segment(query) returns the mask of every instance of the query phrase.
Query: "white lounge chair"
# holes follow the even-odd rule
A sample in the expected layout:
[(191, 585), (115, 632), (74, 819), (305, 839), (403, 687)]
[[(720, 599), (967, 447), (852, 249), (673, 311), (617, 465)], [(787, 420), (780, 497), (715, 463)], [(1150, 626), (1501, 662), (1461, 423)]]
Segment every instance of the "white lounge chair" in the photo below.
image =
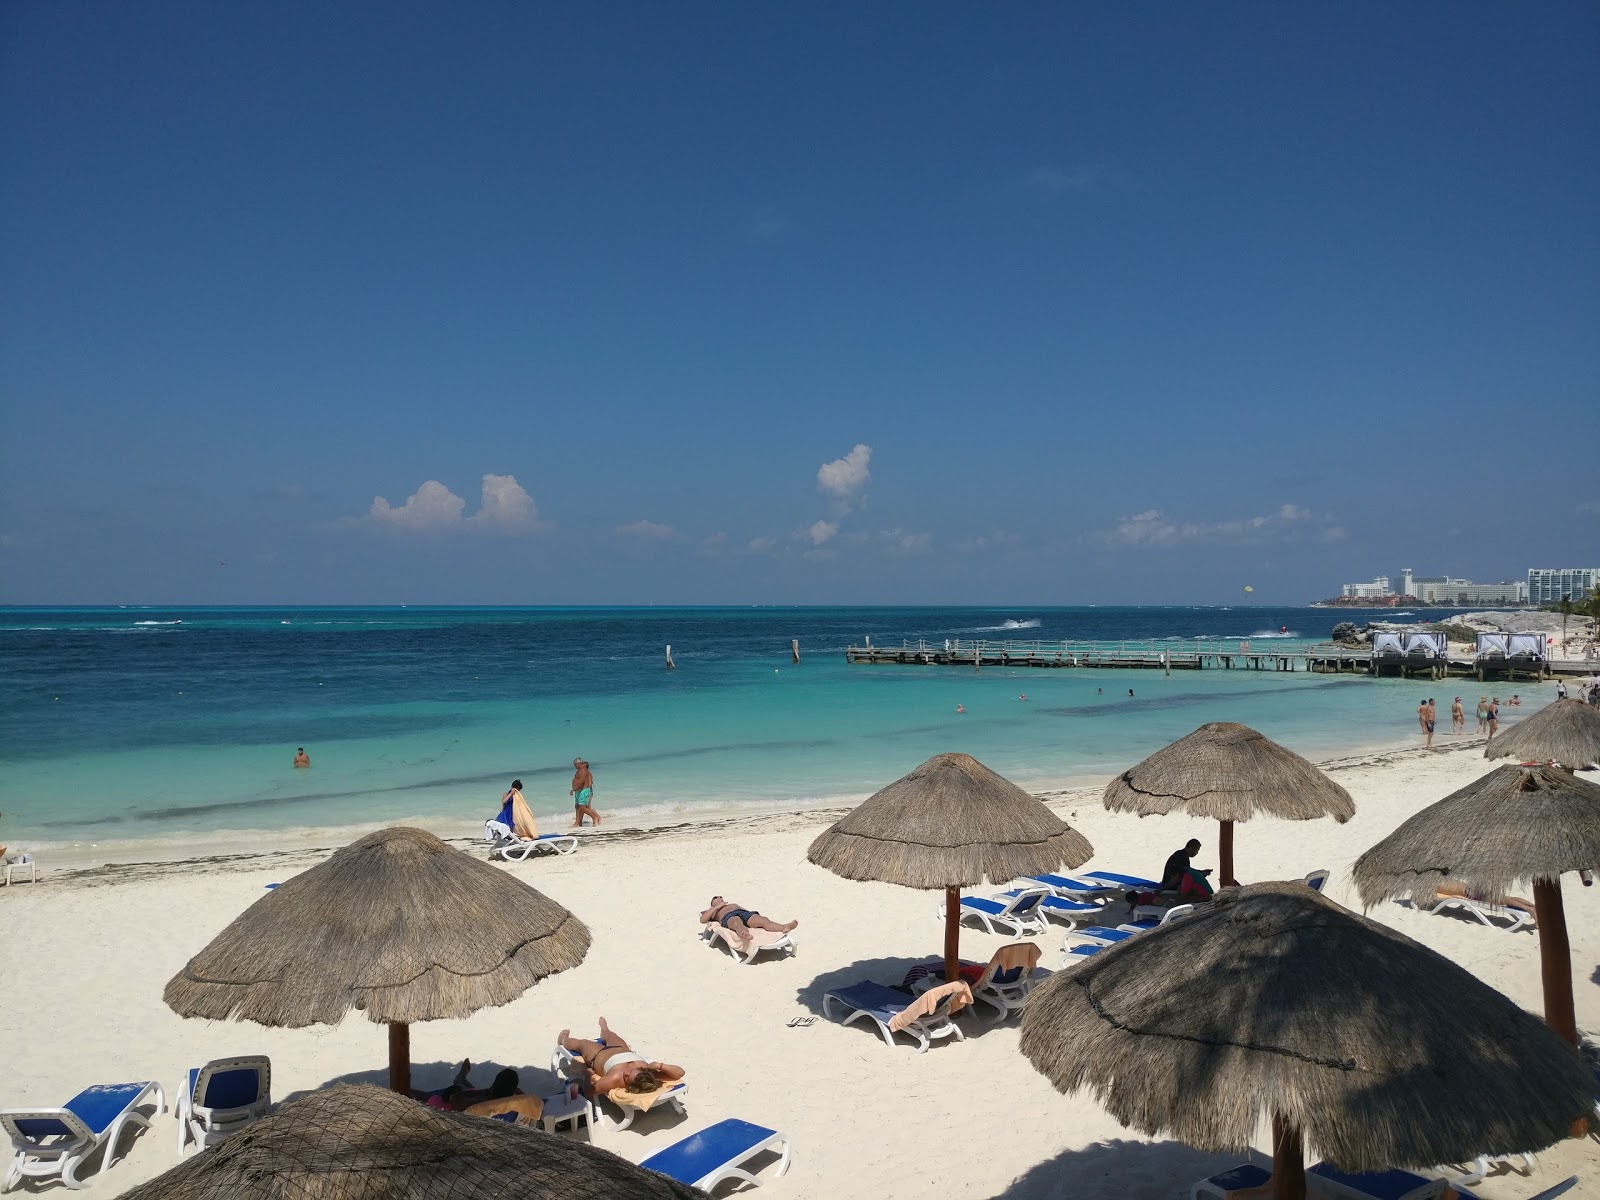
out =
[(28, 873), (29, 882), (37, 883), (37, 864), (31, 853), (22, 853), (6, 860), (4, 864), (4, 879), (6, 887), (13, 883), (13, 874), (20, 876), (24, 872)]
[[(633, 1105), (620, 1103), (607, 1094), (590, 1098), (589, 1110), (591, 1129), (596, 1122), (602, 1122), (607, 1128), (620, 1131), (629, 1128), (638, 1112), (647, 1110)], [(586, 1095), (589, 1076), (587, 1065), (558, 1042), (552, 1054), (550, 1070), (559, 1077), (579, 1080), (584, 1084)], [(651, 1094), (650, 1108), (663, 1104), (676, 1108), (680, 1115), (687, 1116), (686, 1100), (687, 1083), (686, 1078), (664, 1083), (658, 1093)], [(600, 1103), (602, 1099), (620, 1115), (614, 1117)]]
[(1025, 886), (1040, 885), (1048, 888), (1057, 895), (1067, 899), (1088, 900), (1104, 897), (1127, 889), (1109, 881), (1084, 879), (1045, 873), (1024, 878)]
[(701, 936), (709, 945), (725, 947), (740, 964), (749, 965), (762, 953), (773, 952), (789, 957), (797, 952), (797, 944), (790, 933), (779, 933), (768, 930), (751, 930), (748, 940), (744, 943), (729, 929), (716, 922), (711, 922), (702, 927)]
[(524, 861), (531, 857), (548, 854), (564, 855), (574, 853), (578, 844), (578, 839), (570, 835), (556, 833), (540, 835), (533, 839), (504, 839), (491, 846), (490, 857), (510, 861)]
[(700, 1190), (710, 1192), (726, 1180), (738, 1180), (742, 1185), (759, 1186), (760, 1180), (743, 1168), (758, 1156), (768, 1152), (780, 1155), (776, 1176), (782, 1176), (788, 1169), (792, 1149), (789, 1137), (773, 1130), (737, 1119), (727, 1119), (685, 1138), (644, 1160), (641, 1166)]
[[(1039, 901), (1039, 910), (1043, 916), (1056, 918), (1071, 924), (1095, 920), (1103, 910), (1105, 904), (1074, 898), (1069, 898), (1053, 893), (1045, 896)], [(994, 897), (996, 902), (1037, 889), (1037, 885), (1009, 890)]]
[(1183, 904), (1160, 910), (1160, 916), (1152, 915), (1125, 923), (1115, 927), (1099, 926), (1076, 927), (1066, 932), (1066, 939), (1078, 938), (1103, 944), (1114, 944), (1147, 931), (1155, 929), (1193, 913), (1194, 904)]
[(1319, 869), (1309, 873), (1303, 878), (1302, 882), (1313, 890), (1319, 892), (1324, 890), (1326, 882), (1330, 875), (1330, 871), (1326, 869)]
[(0, 1123), (14, 1147), (11, 1164), (0, 1184), (1, 1193), (25, 1179), (45, 1181), (58, 1179), (69, 1188), (80, 1189), (87, 1185), (77, 1177), (77, 1171), (94, 1152), (104, 1145), (105, 1153), (100, 1172), (112, 1166), (121, 1132), (128, 1126), (147, 1127), (150, 1120), (137, 1107), (153, 1097), (156, 1115), (166, 1111), (165, 1096), (157, 1083), (151, 1081), (88, 1087), (58, 1109), (17, 1109), (0, 1111)]
[(219, 1143), (263, 1116), (270, 1110), (270, 1060), (265, 1056), (248, 1056), (212, 1061), (189, 1071), (177, 1089), (174, 1109), (178, 1125), (178, 1151), (182, 1155), (191, 1141), (202, 1150)]
[(943, 997), (934, 1011), (893, 1032), (889, 1023), (916, 1000), (904, 992), (868, 980), (848, 987), (826, 992), (823, 1001), (824, 1016), (838, 1020), (834, 1012), (835, 1005), (847, 1011), (841, 1023), (847, 1025), (860, 1019), (869, 1019), (874, 1023), (886, 1044), (895, 1047), (894, 1035), (898, 1032), (914, 1039), (919, 1053), (927, 1052), (932, 1039), (948, 1037), (963, 1041), (965, 1036), (952, 1020), (952, 1001), (950, 996)]
[[(1444, 896), (1440, 895), (1428, 910), (1437, 915), (1452, 910), (1458, 910), (1475, 918), (1484, 925), (1494, 928), (1503, 928), (1508, 932), (1535, 928), (1534, 916), (1521, 907), (1495, 905), (1463, 896)], [(1509, 921), (1503, 926), (1496, 921)]]
[[(1042, 901), (1051, 894), (1046, 888), (1020, 888), (995, 899), (964, 896), (961, 900), (960, 918), (963, 922), (970, 918), (980, 922), (988, 932), (1003, 935), (1009, 933), (1019, 936), (1044, 932), (1048, 927), (1048, 922), (1041, 908)], [(945, 917), (945, 909), (941, 906), (937, 914), (942, 921)], [(996, 925), (1003, 925), (1006, 929), (997, 929)]]

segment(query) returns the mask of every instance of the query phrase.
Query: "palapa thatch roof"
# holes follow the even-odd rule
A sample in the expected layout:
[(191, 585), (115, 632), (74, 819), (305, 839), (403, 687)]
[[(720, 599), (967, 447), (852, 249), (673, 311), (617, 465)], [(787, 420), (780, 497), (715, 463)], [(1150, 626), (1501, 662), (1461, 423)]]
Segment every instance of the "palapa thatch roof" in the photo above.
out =
[(1034, 797), (966, 754), (938, 754), (869, 798), (812, 841), (807, 859), (847, 879), (886, 882), (919, 889), (963, 886), (1082, 866), (1094, 854), (1090, 843)]
[(1485, 746), (1485, 757), (1491, 759), (1511, 757), (1520, 761), (1556, 762), (1570, 770), (1579, 770), (1600, 763), (1600, 710), (1575, 699), (1568, 698), (1556, 701), (1535, 714), (1499, 733)]
[(1525, 880), (1556, 880), (1563, 872), (1600, 867), (1600, 786), (1555, 768), (1504, 765), (1414, 815), (1356, 860), (1354, 877), (1363, 902), (1370, 905), (1387, 898), (1414, 896), (1432, 902), (1439, 882), (1453, 880), (1491, 901), (1500, 900)]
[(1330, 816), (1342, 823), (1355, 814), (1350, 794), (1307, 760), (1245, 725), (1227, 721), (1205, 724), (1192, 733), (1172, 743), (1116, 777), (1105, 789), (1103, 801), (1107, 810), (1147, 816), (1181, 812), (1192, 817), (1241, 822), (1260, 814), (1294, 821)]
[(547, 1197), (553, 1200), (704, 1200), (703, 1194), (583, 1142), (482, 1117), (438, 1111), (388, 1091), (362, 1086), (339, 1086), (289, 1101), (261, 1121), (126, 1194), (124, 1200), (499, 1200), (503, 1197)]
[(1275, 1114), (1300, 1129), (1314, 1153), (1349, 1171), (1363, 1171), (1468, 1160), (1481, 1153), (1532, 1151), (1557, 1141), (1592, 1104), (1592, 1076), (1570, 1047), (1538, 1020), (1449, 960), (1387, 927), (1349, 911), (1299, 883), (1263, 883), (1224, 893), (1186, 919), (1129, 940), (1043, 982), (1025, 1003), (1020, 1050), (1062, 1092), (1089, 1087), (1116, 1119), (1149, 1135), (1165, 1134), (1204, 1150), (1244, 1151)]
[(339, 1021), (351, 1008), (362, 1009), (374, 1022), (403, 1023), (466, 1016), (479, 1009), (508, 1003), (544, 976), (579, 965), (589, 948), (590, 932), (573, 914), (508, 873), (453, 848), (419, 828), (391, 827), (361, 838), (255, 901), (167, 984), (163, 999), (181, 1016), (214, 1019), (242, 1018), (268, 1025), (294, 1027)]

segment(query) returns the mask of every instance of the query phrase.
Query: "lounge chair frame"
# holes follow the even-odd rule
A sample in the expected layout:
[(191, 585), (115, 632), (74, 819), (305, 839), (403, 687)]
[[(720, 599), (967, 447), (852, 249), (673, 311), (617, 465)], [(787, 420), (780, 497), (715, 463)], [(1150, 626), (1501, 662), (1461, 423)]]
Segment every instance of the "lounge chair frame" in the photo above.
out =
[[(1041, 903), (1055, 893), (1042, 885), (1010, 890), (992, 898), (980, 897), (962, 897), (959, 920), (964, 923), (970, 918), (979, 921), (989, 933), (1001, 936), (1023, 936), (1045, 932), (1048, 928), (1048, 921)], [(942, 904), (935, 914), (940, 921), (946, 920), (946, 910)]]
[(564, 834), (545, 834), (533, 839), (503, 839), (490, 847), (490, 859), (521, 862), (530, 858), (549, 854), (564, 855), (573, 853), (577, 848), (578, 841), (575, 836)]
[(786, 957), (797, 953), (797, 944), (789, 933), (784, 934), (779, 938), (753, 946), (747, 953), (740, 949), (737, 938), (726, 928), (715, 922), (703, 926), (701, 933), (702, 940), (715, 947), (720, 946), (728, 951), (737, 963), (744, 965), (752, 964), (758, 956), (765, 952), (777, 952)]
[[(916, 1040), (918, 1053), (925, 1053), (934, 1039), (953, 1037), (958, 1040), (965, 1040), (965, 1034), (954, 1022), (951, 1010), (952, 996), (943, 996), (934, 1011), (897, 1030), (890, 1030), (889, 1019), (914, 1002), (911, 997), (884, 998), (885, 1003), (875, 1007), (861, 1007), (844, 995), (831, 991), (823, 997), (823, 1016), (845, 1025), (864, 1019), (871, 1020), (886, 1044), (892, 1048), (897, 1045), (894, 1039), (896, 1032)], [(832, 1011), (835, 1004), (851, 1011), (841, 1019)], [(879, 984), (887, 993), (896, 990)], [(895, 1008), (887, 1007), (891, 1002)]]
[[(792, 1141), (786, 1134), (734, 1119), (725, 1119), (660, 1151), (640, 1163), (646, 1170), (655, 1170), (701, 1191), (710, 1192), (728, 1180), (737, 1180), (741, 1185), (760, 1186), (760, 1179), (742, 1167), (760, 1154), (771, 1152), (780, 1156), (775, 1178), (783, 1176), (789, 1168), (792, 1155)], [(651, 1165), (680, 1152), (680, 1148), (697, 1139), (714, 1139), (720, 1134), (736, 1134), (747, 1130), (748, 1134), (724, 1161), (691, 1180), (661, 1170), (660, 1166)]]
[[(1485, 926), (1512, 932), (1526, 928), (1532, 930), (1535, 925), (1534, 919), (1523, 909), (1493, 905), (1465, 897), (1444, 897), (1440, 896), (1427, 910), (1437, 915), (1452, 909), (1458, 909), (1474, 917)], [(1502, 926), (1491, 918), (1509, 919), (1510, 924)]]
[[(589, 1121), (591, 1130), (598, 1124), (609, 1130), (621, 1131), (629, 1128), (638, 1114), (644, 1111), (654, 1111), (663, 1104), (673, 1106), (681, 1116), (687, 1117), (686, 1099), (687, 1085), (686, 1080), (678, 1080), (665, 1087), (663, 1097), (647, 1110), (618, 1104), (607, 1095), (589, 1097)], [(550, 1066), (551, 1072), (561, 1078), (577, 1078), (587, 1085), (588, 1069), (584, 1063), (558, 1043), (553, 1050)], [(600, 1107), (603, 1099), (610, 1109), (616, 1109), (621, 1116), (612, 1117), (607, 1108)]]
[[(158, 1082), (147, 1081), (135, 1084), (101, 1086), (108, 1089), (138, 1088), (101, 1132), (96, 1134), (77, 1113), (65, 1106), (51, 1109), (21, 1109), (0, 1111), (0, 1125), (11, 1140), (13, 1151), (11, 1164), (0, 1183), (0, 1193), (27, 1179), (45, 1181), (57, 1179), (76, 1191), (88, 1185), (77, 1177), (77, 1171), (102, 1145), (106, 1149), (99, 1173), (105, 1172), (114, 1164), (117, 1145), (125, 1128), (147, 1128), (151, 1121), (137, 1107), (153, 1097), (156, 1103), (155, 1116), (166, 1112), (165, 1096)], [(57, 1130), (27, 1129), (27, 1123), (55, 1123)], [(68, 1101), (68, 1105), (98, 1088), (90, 1088)]]

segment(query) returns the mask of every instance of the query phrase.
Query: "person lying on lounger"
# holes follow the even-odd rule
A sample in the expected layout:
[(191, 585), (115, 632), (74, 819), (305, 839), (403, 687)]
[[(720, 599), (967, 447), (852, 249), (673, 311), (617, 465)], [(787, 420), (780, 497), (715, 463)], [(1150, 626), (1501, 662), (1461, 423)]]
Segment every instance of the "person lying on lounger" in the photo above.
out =
[(454, 1079), (444, 1088), (430, 1091), (412, 1090), (411, 1097), (432, 1107), (460, 1111), (486, 1100), (497, 1100), (521, 1094), (518, 1072), (510, 1068), (502, 1069), (495, 1077), (490, 1087), (485, 1089), (474, 1089), (469, 1086), (470, 1060), (463, 1060)]
[(559, 1045), (583, 1062), (589, 1071), (588, 1093), (592, 1096), (603, 1096), (615, 1088), (637, 1093), (654, 1092), (665, 1084), (683, 1078), (685, 1069), (671, 1064), (646, 1060), (643, 1056), (633, 1052), (626, 1040), (612, 1030), (603, 1016), (598, 1019), (600, 1036), (592, 1040), (572, 1037), (566, 1028), (558, 1036)]
[(783, 923), (775, 922), (753, 910), (749, 910), (734, 902), (729, 902), (719, 895), (711, 898), (710, 906), (699, 914), (699, 919), (702, 924), (716, 923), (730, 930), (742, 939), (747, 937), (750, 930), (765, 930), (787, 934), (797, 927), (798, 920)]

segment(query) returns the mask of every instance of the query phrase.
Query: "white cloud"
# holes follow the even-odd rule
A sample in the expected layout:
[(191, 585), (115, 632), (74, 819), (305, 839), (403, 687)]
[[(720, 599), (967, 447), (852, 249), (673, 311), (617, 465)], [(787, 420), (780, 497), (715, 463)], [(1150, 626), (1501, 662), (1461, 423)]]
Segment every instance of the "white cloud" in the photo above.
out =
[(394, 507), (382, 496), (375, 497), (369, 512), (370, 519), (380, 524), (417, 532), (445, 530), (461, 522), (466, 502), (436, 480), (428, 480), (399, 507)]
[(835, 517), (840, 517), (858, 507), (871, 477), (870, 472), (871, 448), (865, 444), (857, 444), (843, 457), (823, 464), (817, 471), (817, 486), (819, 491), (828, 498)]
[(718, 531), (703, 538), (700, 543), (700, 550), (703, 554), (712, 555), (720, 554), (726, 551), (729, 539), (727, 533), (723, 531)]
[(633, 522), (616, 526), (615, 532), (620, 536), (636, 538), (642, 540), (668, 541), (674, 540), (679, 536), (677, 530), (673, 525), (641, 519)]
[[(1274, 514), (1219, 521), (1182, 521), (1170, 518), (1160, 509), (1149, 509), (1120, 519), (1112, 529), (1088, 535), (1088, 540), (1137, 548), (1164, 547), (1211, 541), (1238, 542), (1281, 540), (1294, 540), (1299, 525), (1318, 519), (1309, 509), (1293, 504), (1283, 504)], [(1345, 532), (1334, 524), (1323, 531), (1324, 540), (1339, 540)]]
[(931, 545), (932, 536), (930, 532), (913, 533), (897, 528), (880, 532), (879, 539), (887, 545), (892, 553), (901, 554), (916, 554), (926, 552)]
[(481, 509), (467, 521), (486, 527), (494, 527), (510, 532), (528, 530), (538, 526), (537, 509), (532, 498), (517, 482), (514, 476), (486, 474), (482, 477)]
[(1335, 542), (1345, 540), (1348, 536), (1346, 530), (1341, 526), (1333, 525), (1325, 528), (1322, 532), (1322, 540), (1326, 542)]
[(393, 506), (382, 496), (376, 496), (366, 517), (348, 519), (357, 522), (365, 521), (399, 530), (418, 533), (438, 533), (467, 529), (483, 532), (521, 533), (543, 529), (533, 499), (517, 482), (514, 476), (486, 474), (482, 478), (480, 507), (471, 517), (464, 517), (466, 501), (437, 480), (427, 480), (402, 505)]
[(814, 546), (819, 546), (833, 538), (839, 532), (839, 525), (835, 522), (830, 522), (823, 520), (818, 520), (804, 531), (804, 536), (809, 539)]
[(758, 537), (750, 538), (745, 548), (748, 553), (756, 554), (770, 552), (776, 545), (776, 540), (771, 537)]

